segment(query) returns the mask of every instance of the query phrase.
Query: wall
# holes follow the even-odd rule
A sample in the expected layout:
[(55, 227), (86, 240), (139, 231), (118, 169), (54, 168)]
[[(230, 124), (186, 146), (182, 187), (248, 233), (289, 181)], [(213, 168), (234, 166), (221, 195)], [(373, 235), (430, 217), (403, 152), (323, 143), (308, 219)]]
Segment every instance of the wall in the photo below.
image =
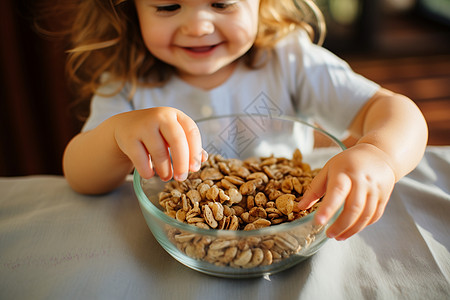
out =
[(28, 4), (24, 1), (4, 0), (0, 12), (0, 83), (0, 176), (11, 176), (35, 174), (61, 174), (61, 158), (64, 147), (68, 141), (79, 129), (80, 124), (71, 113), (70, 108), (71, 99), (64, 76), (64, 64), (65, 56), (61, 44), (41, 38), (32, 30), (25, 8)]

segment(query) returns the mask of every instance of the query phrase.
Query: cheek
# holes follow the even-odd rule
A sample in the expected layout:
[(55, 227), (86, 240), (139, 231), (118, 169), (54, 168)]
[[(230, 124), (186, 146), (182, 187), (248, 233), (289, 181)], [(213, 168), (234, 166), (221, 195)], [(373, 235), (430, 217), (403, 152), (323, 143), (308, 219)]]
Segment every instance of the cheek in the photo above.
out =
[(170, 35), (166, 34), (165, 30), (159, 26), (149, 25), (151, 24), (146, 24), (145, 27), (141, 28), (142, 36), (142, 37), (147, 48), (150, 52), (152, 52), (162, 47), (167, 47), (170, 43)]
[(254, 41), (256, 37), (257, 31), (256, 27), (248, 20), (241, 20), (243, 21), (234, 23), (234, 26), (227, 26), (227, 35), (229, 39), (229, 40), (241, 45), (253, 44)]
[[(245, 8), (246, 11), (241, 15), (236, 18), (234, 22), (230, 22), (225, 25), (228, 30), (228, 35), (230, 39), (234, 39), (236, 41), (241, 41), (241, 43), (248, 43), (249, 41), (253, 42), (256, 38), (258, 25), (258, 10), (254, 8), (250, 7)], [(233, 26), (228, 25), (231, 23)]]

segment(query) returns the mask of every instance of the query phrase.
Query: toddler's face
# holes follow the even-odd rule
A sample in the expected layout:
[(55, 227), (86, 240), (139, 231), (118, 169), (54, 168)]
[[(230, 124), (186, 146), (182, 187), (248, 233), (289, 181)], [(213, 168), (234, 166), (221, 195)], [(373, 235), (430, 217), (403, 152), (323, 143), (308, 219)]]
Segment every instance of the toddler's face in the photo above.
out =
[(154, 56), (176, 68), (179, 72), (180, 76), (188, 82), (195, 78), (210, 79), (214, 76), (228, 76), (233, 68), (233, 62), (247, 52), (253, 44), (257, 33), (259, 5), (260, 0), (224, 0), (220, 1), (202, 0), (135, 0), (136, 7), (139, 18), (143, 40), (148, 49)]

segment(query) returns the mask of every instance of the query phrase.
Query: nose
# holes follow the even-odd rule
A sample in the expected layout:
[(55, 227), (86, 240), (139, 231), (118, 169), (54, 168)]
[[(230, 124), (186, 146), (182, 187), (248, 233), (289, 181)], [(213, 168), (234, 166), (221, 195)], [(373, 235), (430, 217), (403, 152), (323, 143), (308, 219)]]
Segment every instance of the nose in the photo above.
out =
[(215, 28), (212, 18), (209, 13), (202, 11), (198, 11), (192, 13), (187, 16), (184, 22), (181, 27), (181, 31), (184, 35), (195, 36), (202, 36), (211, 34), (214, 32)]

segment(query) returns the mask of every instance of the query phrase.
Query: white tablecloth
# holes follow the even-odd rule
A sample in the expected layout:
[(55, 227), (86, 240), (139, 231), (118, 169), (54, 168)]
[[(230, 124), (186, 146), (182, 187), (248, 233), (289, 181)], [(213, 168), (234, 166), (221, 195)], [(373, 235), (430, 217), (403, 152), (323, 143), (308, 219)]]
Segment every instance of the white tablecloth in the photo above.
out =
[(380, 221), (344, 242), (328, 241), (320, 251), (309, 259), (288, 270), (267, 278), (245, 279), (226, 279), (209, 276), (190, 269), (175, 261), (159, 246), (146, 225), (130, 181), (116, 191), (104, 196), (84, 196), (73, 192), (61, 176), (36, 176), (12, 178), (0, 178), (0, 299), (257, 299), (450, 299), (450, 147), (428, 147), (424, 159), (414, 171), (396, 185), (385, 213)]

